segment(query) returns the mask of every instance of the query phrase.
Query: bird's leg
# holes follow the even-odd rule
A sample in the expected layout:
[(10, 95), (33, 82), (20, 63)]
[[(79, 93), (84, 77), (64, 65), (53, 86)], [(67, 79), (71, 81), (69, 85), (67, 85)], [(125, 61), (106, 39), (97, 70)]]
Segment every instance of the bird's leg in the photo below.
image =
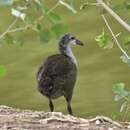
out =
[(71, 107), (71, 103), (69, 102), (67, 102), (67, 109), (70, 115), (73, 115), (72, 108)]
[(72, 109), (71, 106), (71, 99), (69, 99), (65, 97), (66, 98), (67, 106), (68, 113), (71, 115), (73, 115)]
[(54, 106), (52, 101), (50, 97), (49, 100), (49, 106), (52, 113), (54, 110)]

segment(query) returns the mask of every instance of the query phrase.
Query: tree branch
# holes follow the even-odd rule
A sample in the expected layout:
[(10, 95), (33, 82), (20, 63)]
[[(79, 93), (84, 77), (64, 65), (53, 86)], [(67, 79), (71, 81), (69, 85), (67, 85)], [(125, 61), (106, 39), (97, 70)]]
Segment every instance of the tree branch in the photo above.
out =
[[(58, 7), (60, 5), (59, 0), (53, 7), (48, 10), (47, 14), (48, 14)], [(38, 22), (36, 21), (41, 21), (44, 17), (42, 14), (38, 19), (33, 22), (36, 23)]]
[(27, 26), (16, 28), (8, 31), (8, 33), (12, 33), (17, 32), (24, 31), (30, 28), (31, 26), (32, 25), (27, 25)]
[(104, 15), (103, 14), (101, 15), (105, 23), (111, 34), (113, 38), (113, 39), (117, 45), (118, 47), (121, 51), (127, 58), (128, 59), (130, 59), (129, 55), (126, 53), (126, 52), (121, 46), (115, 35), (112, 30), (107, 21)]
[(16, 23), (18, 19), (17, 17), (8, 27), (5, 32), (0, 35), (0, 39), (4, 37), (8, 32)]
[(118, 15), (106, 4), (105, 3), (103, 0), (96, 0), (100, 7), (101, 5), (114, 19), (118, 21), (118, 23), (120, 23), (126, 30), (130, 32), (130, 26), (123, 20), (122, 19), (119, 15)]
[[(23, 27), (21, 27), (13, 29), (12, 28), (16, 23), (18, 19), (17, 17), (8, 27), (5, 32), (4, 32), (0, 35), (0, 39), (4, 37), (7, 33), (11, 33), (23, 31), (27, 30), (29, 28), (33, 27), (36, 23), (44, 18), (43, 15), (39, 17), (34, 21), (34, 24), (29, 24)], [(48, 10), (47, 14), (48, 14), (58, 7), (59, 6), (59, 2), (57, 2), (53, 7)], [(33, 30), (34, 30), (34, 29), (33, 28)]]

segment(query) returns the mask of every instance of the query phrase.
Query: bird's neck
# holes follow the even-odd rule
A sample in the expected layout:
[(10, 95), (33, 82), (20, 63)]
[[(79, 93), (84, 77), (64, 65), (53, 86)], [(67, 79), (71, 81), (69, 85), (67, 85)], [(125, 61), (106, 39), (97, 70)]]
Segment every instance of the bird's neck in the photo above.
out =
[(61, 46), (60, 45), (59, 50), (62, 55), (66, 55), (70, 57), (71, 58), (73, 63), (76, 65), (77, 65), (77, 61), (73, 53), (70, 45), (66, 46)]

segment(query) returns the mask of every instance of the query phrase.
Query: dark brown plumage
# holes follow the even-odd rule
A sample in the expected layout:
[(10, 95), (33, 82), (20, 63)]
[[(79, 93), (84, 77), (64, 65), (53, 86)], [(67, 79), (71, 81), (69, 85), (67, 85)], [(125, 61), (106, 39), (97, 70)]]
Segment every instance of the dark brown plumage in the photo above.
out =
[(67, 107), (69, 114), (73, 114), (71, 107), (71, 101), (73, 93), (73, 89), (76, 81), (77, 73), (76, 60), (71, 50), (71, 46), (70, 45), (75, 43), (76, 44), (80, 44), (82, 45), (80, 41), (75, 38), (72, 34), (66, 34), (66, 35), (62, 37), (59, 43), (59, 46), (60, 54), (53, 55), (47, 58), (43, 64), (41, 66), (37, 74), (38, 88), (42, 95), (46, 96), (49, 100), (49, 102), (50, 110), (53, 111), (54, 109), (53, 102), (52, 104), (52, 99), (55, 99), (61, 96), (64, 96), (67, 102)]

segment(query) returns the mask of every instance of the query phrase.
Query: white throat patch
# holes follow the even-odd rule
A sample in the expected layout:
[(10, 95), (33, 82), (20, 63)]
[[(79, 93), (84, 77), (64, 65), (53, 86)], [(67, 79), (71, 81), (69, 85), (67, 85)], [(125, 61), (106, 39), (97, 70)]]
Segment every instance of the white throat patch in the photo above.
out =
[(70, 46), (67, 46), (66, 53), (68, 56), (72, 58), (72, 62), (76, 65), (77, 65), (77, 61), (74, 55)]

